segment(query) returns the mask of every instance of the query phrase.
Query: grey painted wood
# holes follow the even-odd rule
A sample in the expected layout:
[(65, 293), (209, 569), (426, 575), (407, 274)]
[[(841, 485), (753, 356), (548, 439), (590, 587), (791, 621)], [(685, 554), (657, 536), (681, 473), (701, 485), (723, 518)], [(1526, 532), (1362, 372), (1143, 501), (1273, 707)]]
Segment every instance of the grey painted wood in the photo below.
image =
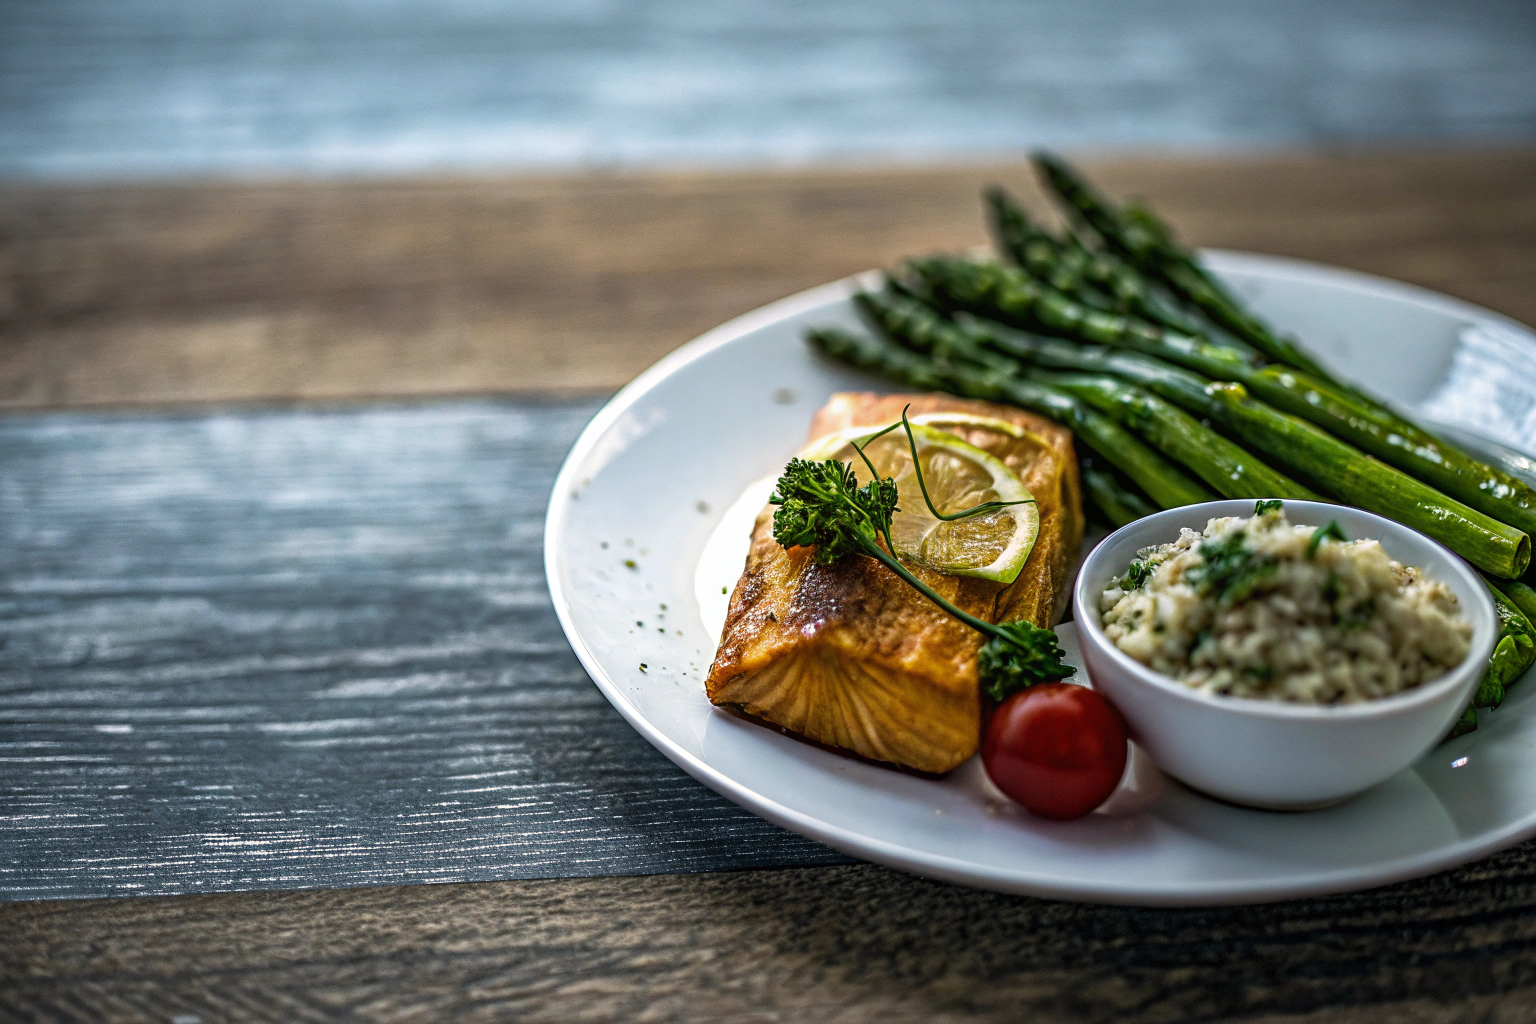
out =
[(550, 608), (542, 570), (541, 523), (554, 471), (596, 402), (459, 402), (438, 405), (167, 414), (60, 414), (0, 417), (0, 896), (11, 899), (595, 875), (843, 862), (846, 858), (759, 820), (694, 783), (642, 740), (608, 705), (571, 654)]
[(928, 4), (870, 0), (757, 0), (747, 4), (681, 0), (486, 3), (481, 0), (264, 0), (10, 0), (0, 5), (0, 173), (57, 176), (278, 172), (390, 172), (456, 168), (774, 162), (876, 157), (904, 159), (1011, 152), (1033, 145), (1227, 147), (1536, 137), (1536, 6), (1525, 0), (1289, 0), (1284, 3), (959, 0)]

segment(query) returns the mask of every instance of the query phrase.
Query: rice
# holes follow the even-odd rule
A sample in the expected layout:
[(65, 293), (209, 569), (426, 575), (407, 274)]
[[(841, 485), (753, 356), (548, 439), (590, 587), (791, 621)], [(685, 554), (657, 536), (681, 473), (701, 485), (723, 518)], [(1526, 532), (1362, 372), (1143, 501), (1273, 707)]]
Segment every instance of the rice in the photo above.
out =
[(1102, 622), (1109, 640), (1138, 661), (1193, 688), (1221, 694), (1313, 704), (1353, 703), (1394, 694), (1438, 677), (1461, 662), (1469, 651), (1472, 628), (1450, 588), (1390, 559), (1377, 540), (1343, 540), (1333, 523), (1321, 529), (1290, 524), (1281, 508), (1253, 516), (1210, 519), (1203, 533), (1185, 528), (1176, 542), (1146, 548), (1101, 597)]

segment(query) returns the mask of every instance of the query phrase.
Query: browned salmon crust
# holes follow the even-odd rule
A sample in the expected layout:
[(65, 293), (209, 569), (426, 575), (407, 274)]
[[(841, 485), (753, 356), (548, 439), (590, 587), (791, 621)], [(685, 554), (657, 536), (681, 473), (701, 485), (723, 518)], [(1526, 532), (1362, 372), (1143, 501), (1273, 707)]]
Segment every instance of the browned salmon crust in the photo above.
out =
[[(786, 550), (773, 540), (770, 506), (758, 517), (745, 570), (733, 593), (723, 635), (705, 686), (711, 701), (861, 757), (935, 774), (947, 772), (971, 757), (979, 747), (981, 706), (976, 660), (982, 637), (938, 608), (875, 559), (854, 556), (832, 566), (817, 565), (804, 547)], [(921, 578), (958, 607), (988, 621), (1028, 620), (1042, 626), (1053, 624), (1065, 606), (1068, 575), (1082, 537), (1083, 525), (1077, 467), (1069, 431), (1022, 410), (942, 395), (878, 396), (869, 392), (836, 394), (812, 421), (810, 440), (850, 426), (889, 424), (909, 405), (911, 416), (947, 411), (990, 417), (1015, 424), (1033, 435), (1022, 439), (998, 430), (971, 426), (944, 427), (1009, 464), (1034, 494), (1040, 514), (1040, 536), (1018, 579), (1010, 585), (912, 567)]]

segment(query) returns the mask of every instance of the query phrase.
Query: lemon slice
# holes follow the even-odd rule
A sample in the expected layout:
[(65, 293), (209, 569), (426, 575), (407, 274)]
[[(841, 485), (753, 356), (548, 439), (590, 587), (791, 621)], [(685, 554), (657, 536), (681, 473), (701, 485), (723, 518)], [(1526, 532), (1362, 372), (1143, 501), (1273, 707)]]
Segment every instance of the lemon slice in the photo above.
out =
[[(920, 490), (907, 438), (900, 427), (868, 444), (864, 451), (881, 476), (895, 478), (899, 509), (892, 520), (891, 539), (900, 557), (950, 574), (972, 576), (1010, 583), (1016, 579), (1036, 541), (1040, 517), (1032, 496), (1018, 476), (996, 457), (929, 423), (913, 422), (913, 435), (929, 496), (939, 512), (950, 515), (989, 501), (1024, 502), (957, 520), (945, 521), (931, 514)], [(871, 478), (869, 470), (852, 445), (880, 431), (881, 427), (848, 428), (811, 443), (800, 455), (808, 459), (834, 458), (851, 464), (861, 486)], [(966, 425), (996, 429), (1017, 437), (1021, 429), (1000, 420), (966, 416)], [(935, 414), (925, 419), (957, 421), (957, 414)]]

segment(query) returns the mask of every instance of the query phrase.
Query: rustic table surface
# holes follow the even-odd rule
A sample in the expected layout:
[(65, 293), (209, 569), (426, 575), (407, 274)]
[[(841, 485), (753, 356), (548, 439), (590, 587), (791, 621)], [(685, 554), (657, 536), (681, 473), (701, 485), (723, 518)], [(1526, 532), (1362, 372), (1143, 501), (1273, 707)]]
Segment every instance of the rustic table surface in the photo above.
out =
[[(563, 450), (605, 394), (699, 331), (773, 298), (911, 253), (982, 243), (977, 190), (994, 179), (1033, 193), (1024, 167), (303, 183), (0, 187), (0, 611), (0, 896), (0, 1019), (201, 1021), (370, 1019), (697, 1020), (1536, 1020), (1536, 847), (1524, 846), (1452, 872), (1376, 891), (1255, 908), (1155, 911), (1064, 904), (976, 892), (852, 862), (751, 818), (693, 784), (647, 747), (607, 708), (562, 644), (542, 588), (538, 559), (541, 505)], [(1536, 152), (1096, 160), (1087, 166), (1112, 190), (1145, 194), (1197, 243), (1305, 257), (1407, 280), (1536, 322)]]

